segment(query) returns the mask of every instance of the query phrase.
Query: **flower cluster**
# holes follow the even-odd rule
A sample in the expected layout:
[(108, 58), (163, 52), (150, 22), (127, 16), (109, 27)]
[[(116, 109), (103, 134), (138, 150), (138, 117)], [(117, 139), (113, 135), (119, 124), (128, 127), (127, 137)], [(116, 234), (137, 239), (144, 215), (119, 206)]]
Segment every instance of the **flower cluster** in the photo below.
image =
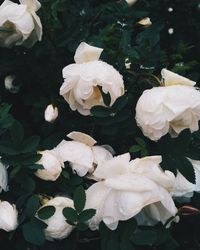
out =
[[(124, 150), (117, 155), (111, 145), (99, 145), (95, 139), (88, 134), (77, 131), (73, 131), (67, 135), (68, 139), (64, 139), (50, 149), (46, 147), (36, 153), (42, 157), (35, 159), (30, 168), (30, 172), (36, 180), (53, 186), (63, 173), (69, 172), (87, 183), (85, 193), (85, 203), (84, 210), (97, 212), (86, 221), (87, 226), (92, 230), (98, 230), (102, 221), (111, 230), (116, 230), (120, 222), (135, 218), (139, 226), (153, 226), (159, 223), (167, 227), (171, 226), (172, 222), (179, 223), (179, 215), (176, 203), (177, 199), (180, 203), (185, 199), (191, 200), (195, 192), (200, 192), (200, 162), (189, 158), (185, 158), (191, 165), (195, 179), (195, 183), (190, 182), (181, 171), (177, 170), (176, 173), (162, 168), (162, 158), (161, 154), (131, 159), (130, 153)], [(177, 137), (185, 129), (195, 132), (199, 129), (200, 111), (200, 92), (195, 86), (195, 82), (166, 69), (162, 69), (160, 85), (144, 91), (137, 102), (135, 120), (145, 136), (154, 141), (158, 141), (162, 137), (169, 133), (171, 137)], [(109, 112), (126, 91), (123, 77), (112, 65), (100, 60), (103, 49), (81, 42), (75, 53), (74, 59), (75, 63), (66, 66), (62, 72), (64, 81), (60, 89), (60, 94), (69, 105), (72, 111), (76, 111), (85, 116), (92, 116), (92, 110), (96, 105)], [(42, 25), (39, 17), (36, 13), (42, 5), (36, 0), (19, 0), (20, 4), (5, 0), (0, 7), (0, 46), (10, 48), (16, 45), (21, 45), (29, 48), (42, 39)], [(65, 212), (66, 207), (78, 220), (83, 210), (77, 212), (75, 200), (70, 197), (67, 191), (55, 195), (45, 202), (38, 201), (39, 205), (33, 215), (35, 220), (45, 224), (44, 232), (46, 239), (51, 241), (56, 239), (60, 240), (68, 237), (78, 224), (66, 220)], [(11, 202), (0, 200), (0, 229), (9, 232), (15, 230), (24, 218), (18, 218), (18, 213), (24, 212)], [(4, 165), (0, 160), (0, 192), (9, 192), (8, 168), (13, 167)], [(49, 104), (44, 111), (44, 120), (53, 124), (61, 113), (54, 104)], [(18, 93), (20, 87), (14, 85), (16, 75), (8, 75), (4, 80), (5, 88), (11, 93)], [(150, 18), (146, 17), (136, 23), (145, 29), (152, 24)], [(45, 218), (40, 217), (41, 211), (54, 208), (52, 215)], [(125, 61), (125, 66), (128, 72), (132, 66), (128, 56)], [(31, 151), (23, 150), (27, 144), (19, 146), (21, 155)], [(128, 5), (136, 4), (137, 0), (127, 0)], [(110, 98), (109, 105), (105, 100), (105, 96)], [(12, 150), (11, 156), (15, 155), (15, 150)], [(37, 198), (41, 195), (37, 194)]]

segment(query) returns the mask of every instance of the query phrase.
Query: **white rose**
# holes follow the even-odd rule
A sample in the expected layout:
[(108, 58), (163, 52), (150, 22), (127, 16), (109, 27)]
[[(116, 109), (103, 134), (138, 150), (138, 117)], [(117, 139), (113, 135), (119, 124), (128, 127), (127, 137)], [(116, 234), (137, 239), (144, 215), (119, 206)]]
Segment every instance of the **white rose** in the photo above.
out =
[(64, 82), (60, 89), (60, 93), (65, 99), (69, 103), (71, 110), (78, 110), (81, 114), (86, 115), (90, 115), (90, 110), (93, 106), (100, 105), (104, 105), (102, 95), (98, 87), (102, 87), (102, 91), (106, 94), (109, 94), (111, 98), (110, 106), (114, 103), (116, 99), (124, 94), (124, 86), (123, 79), (119, 72), (110, 65), (104, 62), (99, 60), (100, 55), (103, 50), (99, 48), (91, 46), (85, 43), (81, 43), (77, 49), (74, 59), (76, 63), (68, 66), (63, 69)]
[(138, 0), (126, 0), (126, 1), (130, 7), (131, 6), (134, 5), (137, 1)]
[(42, 25), (40, 19), (36, 13), (42, 5), (36, 0), (20, 0), (20, 4), (18, 4), (8, 0), (5, 0), (0, 7), (0, 46), (5, 47), (11, 47), (15, 45), (23, 45), (27, 47), (32, 47), (37, 40), (41, 41), (42, 33)]
[(198, 122), (200, 119), (200, 92), (196, 89), (194, 87), (177, 85), (161, 87), (155, 87), (149, 90), (145, 90), (142, 95), (139, 99), (136, 108), (136, 120), (138, 125), (142, 130), (144, 135), (152, 140), (156, 141), (169, 132), (172, 137), (176, 137), (182, 131), (187, 128), (192, 132), (197, 131), (199, 127)]
[(8, 176), (6, 167), (3, 165), (1, 161), (0, 162), (0, 193), (2, 190), (7, 191), (8, 189)]
[[(151, 179), (147, 177), (147, 173), (144, 174), (132, 169), (134, 164), (133, 162), (130, 162), (130, 154), (127, 153), (113, 158), (102, 165), (97, 167), (96, 171), (92, 174), (96, 177), (104, 180), (94, 184), (86, 191), (86, 208), (92, 208), (96, 209), (96, 215), (91, 220), (89, 225), (92, 230), (96, 230), (102, 220), (111, 230), (116, 230), (119, 221), (127, 220), (136, 215), (145, 207), (151, 204), (156, 204), (162, 208), (162, 214), (165, 214), (162, 220), (158, 216), (157, 221), (161, 220), (162, 222), (166, 221), (170, 217), (176, 214), (177, 210), (171, 197), (168, 191), (160, 185), (155, 182), (152, 174)], [(158, 178), (160, 177), (158, 173), (156, 173)]]
[(2, 229), (8, 232), (11, 231), (15, 230), (17, 228), (18, 224), (17, 218), (18, 214), (16, 207), (14, 204), (12, 206), (9, 202), (5, 201), (0, 201), (0, 229)]
[(73, 209), (73, 200), (63, 197), (55, 197), (46, 203), (43, 207), (48, 206), (54, 206), (56, 210), (53, 216), (46, 220), (42, 220), (48, 225), (45, 229), (45, 233), (46, 239), (51, 240), (56, 239), (60, 240), (66, 238), (72, 231), (74, 227), (70, 225), (67, 223), (65, 218), (63, 215), (63, 209), (66, 207), (72, 207)]
[(45, 110), (44, 116), (46, 121), (49, 122), (54, 122), (58, 116), (58, 108), (53, 106), (52, 104), (51, 104), (47, 106)]
[(139, 24), (146, 27), (150, 26), (152, 23), (149, 17), (145, 17), (147, 18), (144, 18), (137, 23)]
[(55, 181), (60, 175), (62, 171), (62, 167), (64, 167), (64, 164), (61, 158), (52, 150), (46, 150), (39, 153), (43, 155), (42, 156), (41, 158), (37, 163), (42, 165), (45, 168), (43, 169), (38, 169), (35, 173), (35, 175), (41, 179), (49, 181)]
[(194, 184), (190, 182), (178, 171), (177, 174), (174, 184), (173, 189), (171, 193), (175, 198), (190, 198), (193, 196), (194, 192), (200, 192), (200, 161), (197, 161), (189, 159), (193, 166), (195, 175), (195, 181), (196, 183)]
[(165, 86), (178, 85), (194, 86), (197, 83), (193, 81), (192, 81), (189, 79), (175, 73), (166, 69), (162, 69), (161, 72), (162, 79)]
[(74, 131), (67, 135), (67, 136), (73, 140), (74, 141), (67, 141), (63, 140), (54, 150), (60, 157), (64, 162), (68, 161), (73, 170), (80, 176), (85, 176), (88, 172), (91, 173), (93, 172), (95, 167), (107, 160), (112, 158), (113, 157), (111, 153), (106, 149), (102, 146), (93, 146), (96, 142), (93, 138), (86, 134), (80, 132), (76, 132)]

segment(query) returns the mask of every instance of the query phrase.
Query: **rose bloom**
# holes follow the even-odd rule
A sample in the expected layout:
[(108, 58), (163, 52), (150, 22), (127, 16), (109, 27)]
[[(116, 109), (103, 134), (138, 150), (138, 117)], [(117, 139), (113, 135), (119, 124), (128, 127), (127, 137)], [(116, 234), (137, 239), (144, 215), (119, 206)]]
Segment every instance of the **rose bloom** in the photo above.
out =
[(21, 4), (18, 4), (8, 0), (5, 0), (0, 7), (0, 47), (11, 47), (15, 45), (23, 45), (26, 47), (32, 47), (36, 41), (41, 41), (42, 35), (42, 25), (39, 16), (35, 13), (40, 9), (41, 5), (37, 0), (19, 0)]
[(112, 154), (106, 147), (102, 146), (95, 146), (96, 142), (93, 138), (86, 134), (79, 132), (74, 131), (67, 135), (73, 141), (69, 141), (63, 140), (55, 149), (54, 147), (54, 152), (61, 158), (63, 162), (67, 162), (68, 161), (73, 170), (80, 176), (84, 176), (88, 173), (92, 173), (97, 166), (112, 158), (113, 158)]
[(198, 122), (200, 119), (200, 92), (192, 86), (185, 86), (190, 84), (183, 81), (181, 82), (185, 85), (180, 85), (179, 79), (177, 79), (177, 85), (169, 78), (165, 78), (166, 87), (156, 87), (144, 91), (141, 97), (140, 97), (136, 106), (136, 120), (138, 125), (142, 130), (145, 136), (146, 136), (152, 140), (156, 141), (169, 132), (172, 137), (177, 137), (180, 132), (188, 128), (192, 132), (197, 131), (199, 127)]
[(65, 197), (55, 197), (47, 202), (42, 208), (46, 206), (54, 206), (56, 210), (53, 216), (45, 220), (41, 220), (43, 221), (47, 224), (47, 228), (45, 228), (45, 235), (47, 240), (52, 240), (56, 239), (60, 240), (65, 238), (70, 234), (74, 227), (68, 224), (63, 214), (63, 210), (65, 207), (69, 207), (73, 208), (73, 200), (70, 199)]
[(64, 82), (60, 89), (60, 93), (68, 103), (72, 110), (76, 110), (83, 115), (89, 115), (91, 107), (98, 105), (105, 106), (103, 99), (99, 86), (101, 87), (103, 92), (110, 95), (111, 99), (110, 106), (116, 101), (116, 99), (124, 94), (124, 86), (123, 79), (119, 72), (110, 65), (104, 62), (99, 60), (99, 58), (103, 50), (103, 49), (91, 46), (83, 42), (82, 42), (77, 49), (74, 57), (75, 63), (68, 66), (63, 69), (63, 74)]
[(55, 181), (60, 175), (62, 171), (62, 167), (64, 167), (64, 163), (60, 157), (52, 150), (46, 150), (39, 153), (43, 155), (42, 156), (41, 159), (36, 163), (42, 165), (44, 169), (38, 169), (35, 173), (35, 175), (41, 179), (48, 181)]
[(168, 219), (176, 214), (177, 210), (169, 192), (167, 189), (171, 189), (173, 185), (174, 176), (170, 171), (164, 172), (160, 169), (159, 164), (161, 158), (155, 159), (148, 158), (144, 161), (142, 160), (130, 161), (130, 154), (127, 153), (113, 158), (102, 165), (99, 165), (93, 175), (103, 180), (94, 184), (86, 191), (86, 208), (92, 208), (96, 209), (96, 215), (90, 220), (89, 227), (93, 230), (98, 229), (99, 224), (102, 220), (112, 231), (116, 229), (119, 221), (125, 221), (135, 216), (141, 212), (143, 208), (153, 204), (163, 217), (157, 215), (156, 222), (160, 221), (164, 223)]
[(18, 218), (18, 213), (15, 205), (13, 204), (12, 206), (9, 202), (5, 201), (0, 201), (0, 229), (7, 231), (7, 232), (12, 231), (16, 229), (18, 225), (17, 216)]

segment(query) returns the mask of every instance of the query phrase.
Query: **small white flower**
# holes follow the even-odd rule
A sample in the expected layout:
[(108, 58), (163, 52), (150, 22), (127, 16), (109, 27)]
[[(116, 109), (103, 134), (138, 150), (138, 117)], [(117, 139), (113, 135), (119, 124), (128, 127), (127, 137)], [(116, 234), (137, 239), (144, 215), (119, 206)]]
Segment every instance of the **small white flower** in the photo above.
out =
[(200, 92), (192, 86), (176, 85), (171, 85), (176, 83), (179, 84), (194, 84), (191, 81), (182, 79), (178, 77), (173, 81), (170, 77), (165, 74), (164, 78), (165, 80), (165, 84), (170, 86), (160, 87), (155, 87), (151, 89), (144, 91), (141, 97), (140, 97), (136, 106), (136, 120), (138, 125), (142, 130), (145, 136), (146, 136), (152, 140), (156, 141), (169, 132), (172, 137), (177, 137), (180, 132), (187, 128), (192, 132), (197, 131), (199, 127), (198, 122), (200, 119)]
[(173, 28), (169, 28), (168, 31), (168, 32), (171, 36), (174, 32), (174, 29)]
[(95, 167), (107, 160), (112, 158), (113, 157), (111, 153), (105, 148), (102, 146), (93, 146), (97, 143), (96, 142), (93, 138), (86, 134), (80, 132), (76, 132), (74, 131), (67, 135), (67, 136), (73, 140), (74, 141), (67, 141), (63, 140), (54, 150), (56, 153), (63, 161), (64, 162), (68, 161), (73, 170), (80, 176), (85, 176), (88, 172), (91, 173), (94, 171)]
[(18, 213), (15, 205), (13, 204), (12, 206), (9, 202), (5, 201), (0, 201), (0, 229), (2, 229), (8, 232), (16, 229), (18, 225), (17, 216), (18, 218)]
[(168, 12), (173, 12), (173, 8), (171, 7), (169, 7), (168, 10)]
[(0, 162), (0, 193), (2, 190), (7, 191), (8, 189), (8, 176), (6, 167), (3, 165), (1, 161)]
[(137, 23), (139, 24), (146, 27), (150, 26), (152, 23), (149, 17), (145, 17), (147, 18), (144, 18)]
[(42, 220), (48, 225), (45, 229), (45, 235), (47, 240), (52, 240), (56, 239), (60, 240), (66, 238), (72, 231), (74, 227), (70, 225), (66, 222), (66, 218), (63, 215), (63, 210), (65, 207), (69, 207), (73, 208), (74, 207), (73, 202), (71, 199), (63, 197), (55, 197), (47, 202), (42, 208), (48, 206), (54, 206), (56, 210), (53, 216), (46, 220)]
[(100, 105), (104, 106), (103, 98), (99, 87), (102, 87), (102, 91), (106, 94), (109, 94), (111, 98), (111, 107), (115, 100), (119, 97), (124, 94), (124, 86), (123, 79), (119, 72), (110, 65), (104, 62), (99, 60), (99, 58), (103, 50), (99, 48), (91, 46), (85, 43), (81, 43), (77, 49), (75, 55), (74, 59), (76, 63), (69, 65), (63, 69), (63, 74), (64, 82), (60, 89), (60, 93), (69, 104), (72, 110), (78, 110), (78, 112), (84, 115), (90, 115), (90, 110), (93, 106)]
[(20, 0), (20, 4), (15, 3), (9, 0), (5, 0), (0, 7), (0, 46), (5, 47), (11, 47), (15, 45), (23, 45), (27, 47), (32, 47), (37, 40), (41, 41), (42, 33), (42, 25), (39, 16), (35, 13), (40, 9), (41, 5), (37, 0)]
[(131, 6), (134, 5), (137, 1), (138, 0), (126, 0), (126, 1), (130, 7)]
[[(92, 208), (96, 209), (96, 214), (90, 221), (89, 225), (92, 230), (98, 229), (99, 224), (102, 220), (112, 231), (116, 229), (119, 221), (127, 220), (135, 216), (145, 207), (151, 204), (155, 204), (157, 208), (161, 207), (163, 209), (160, 213), (164, 217), (158, 216), (157, 221), (166, 222), (167, 219), (176, 214), (177, 210), (169, 192), (164, 188), (170, 180), (169, 176), (163, 177), (164, 173), (160, 169), (157, 163), (152, 164), (153, 159), (145, 159), (150, 161), (152, 166), (155, 164), (153, 171), (155, 176), (151, 172), (151, 168), (147, 169), (143, 161), (141, 162), (142, 172), (137, 166), (139, 162), (130, 161), (130, 154), (124, 154), (107, 161), (103, 165), (99, 165), (93, 175), (103, 180), (92, 185), (86, 192), (86, 208)], [(163, 186), (158, 184), (164, 180)], [(159, 170), (155, 170), (156, 166)]]
[(58, 115), (58, 108), (53, 106), (52, 104), (51, 104), (47, 106), (45, 110), (44, 116), (46, 121), (49, 122), (53, 122), (57, 119)]
[(43, 155), (42, 156), (41, 159), (36, 163), (41, 165), (45, 168), (43, 169), (38, 169), (35, 173), (35, 175), (41, 179), (49, 181), (55, 181), (60, 175), (62, 171), (62, 167), (64, 167), (64, 164), (60, 157), (52, 150), (46, 150), (39, 153)]
[(131, 63), (128, 57), (127, 59), (126, 57), (125, 62), (125, 67), (126, 69), (130, 69), (131, 67)]

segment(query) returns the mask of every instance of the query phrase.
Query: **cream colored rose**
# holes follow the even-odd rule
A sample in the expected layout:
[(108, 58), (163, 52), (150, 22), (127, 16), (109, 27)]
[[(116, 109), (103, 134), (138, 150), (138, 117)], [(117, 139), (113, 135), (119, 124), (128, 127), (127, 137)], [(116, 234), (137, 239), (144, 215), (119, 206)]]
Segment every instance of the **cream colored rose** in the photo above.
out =
[(58, 108), (53, 106), (52, 104), (51, 104), (47, 106), (45, 110), (44, 117), (47, 122), (53, 122), (57, 119), (58, 115)]
[(200, 92), (196, 89), (194, 87), (178, 85), (171, 85), (173, 86), (159, 87), (155, 87), (151, 89), (144, 91), (142, 95), (139, 99), (137, 103), (136, 110), (136, 120), (138, 125), (142, 130), (144, 135), (152, 140), (156, 141), (169, 132), (172, 137), (176, 137), (183, 130), (188, 128), (192, 132), (197, 131), (199, 127), (198, 122), (200, 119)]
[[(96, 214), (90, 221), (89, 225), (92, 230), (96, 230), (98, 227), (100, 222), (102, 221), (112, 230), (116, 229), (119, 221), (127, 220), (135, 216), (145, 207), (151, 204), (156, 204), (157, 208), (161, 207), (162, 209), (163, 218), (158, 217), (157, 221), (165, 222), (168, 219), (176, 214), (177, 210), (169, 192), (164, 187), (169, 185), (171, 176), (168, 175), (164, 178), (164, 174), (157, 165), (158, 170), (152, 170), (156, 173), (154, 177), (149, 168), (148, 172), (144, 163), (141, 164), (143, 169), (141, 172), (133, 161), (130, 161), (130, 154), (126, 154), (114, 157), (114, 158), (97, 167), (96, 171), (94, 172), (94, 176), (103, 180), (92, 185), (86, 192), (86, 208), (92, 208), (96, 209)], [(158, 184), (161, 180), (165, 180), (163, 186)], [(147, 176), (150, 175), (150, 178)]]
[(123, 79), (119, 72), (110, 65), (104, 62), (99, 60), (100, 55), (103, 50), (99, 48), (91, 46), (85, 43), (81, 43), (77, 49), (74, 59), (76, 63), (72, 64), (68, 66), (63, 69), (63, 74), (64, 82), (60, 89), (60, 93), (69, 104), (71, 109), (79, 112), (84, 115), (89, 115), (91, 107), (98, 105), (104, 105), (102, 95), (99, 87), (102, 87), (102, 91), (106, 94), (109, 94), (111, 98), (110, 106), (114, 103), (116, 99), (124, 94), (124, 86)]
[(46, 220), (42, 220), (47, 224), (47, 228), (45, 230), (45, 235), (47, 240), (52, 240), (56, 239), (60, 240), (66, 238), (72, 231), (74, 227), (70, 225), (67, 223), (65, 218), (63, 215), (63, 209), (66, 207), (72, 207), (73, 209), (73, 200), (63, 197), (55, 197), (46, 203), (43, 207), (50, 206), (54, 206), (56, 210), (53, 216)]
[(18, 218), (18, 212), (15, 205), (13, 203), (12, 206), (9, 202), (5, 201), (0, 201), (0, 229), (7, 231), (7, 232), (12, 231), (16, 229), (18, 225), (17, 216)]
[(63, 140), (54, 150), (57, 155), (65, 162), (68, 161), (73, 170), (80, 176), (84, 176), (88, 173), (92, 173), (94, 171), (95, 167), (112, 158), (113, 157), (111, 153), (107, 149), (102, 146), (93, 146), (97, 143), (96, 142), (93, 138), (86, 134), (80, 132), (76, 132), (74, 131), (67, 135), (68, 137), (72, 139), (72, 141), (67, 141)]
[(36, 41), (41, 41), (42, 35), (42, 25), (39, 17), (36, 13), (39, 9), (41, 7), (40, 3), (36, 0), (20, 0), (20, 4), (18, 4), (8, 0), (5, 0), (0, 7), (0, 47), (11, 47), (15, 45), (23, 45), (27, 47), (33, 46)]
[(45, 168), (43, 169), (38, 169), (35, 173), (35, 175), (41, 179), (48, 181), (55, 181), (60, 175), (62, 171), (62, 167), (64, 167), (64, 164), (61, 158), (52, 150), (46, 150), (39, 153), (43, 155), (42, 156), (41, 158), (37, 163), (43, 166)]

